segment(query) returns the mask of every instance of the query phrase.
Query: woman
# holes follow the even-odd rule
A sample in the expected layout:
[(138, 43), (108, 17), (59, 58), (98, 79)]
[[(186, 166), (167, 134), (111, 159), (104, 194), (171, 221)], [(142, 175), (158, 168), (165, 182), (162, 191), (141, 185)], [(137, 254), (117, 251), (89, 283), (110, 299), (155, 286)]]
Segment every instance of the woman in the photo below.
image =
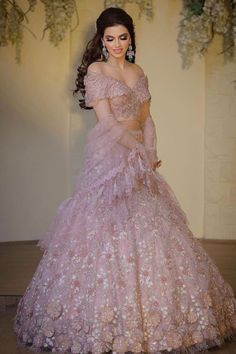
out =
[(109, 8), (101, 13), (97, 21), (97, 31), (93, 39), (89, 42), (78, 70), (75, 93), (80, 92), (83, 96), (79, 103), (82, 108), (93, 108), (98, 122), (88, 135), (83, 168), (78, 178), (74, 194), (60, 205), (55, 219), (46, 235), (39, 243), (45, 252), (32, 280), (18, 306), (14, 328), (21, 345), (27, 345), (34, 351), (51, 351), (79, 353), (125, 352), (170, 353), (197, 352), (223, 343), (228, 339), (235, 339), (236, 325), (236, 301), (231, 287), (223, 278), (215, 264), (189, 229), (187, 219), (170, 187), (164, 179), (156, 170), (162, 163), (157, 157), (155, 128), (149, 109), (150, 99), (147, 78), (142, 69), (135, 63), (135, 38), (132, 18), (124, 11), (117, 8)]

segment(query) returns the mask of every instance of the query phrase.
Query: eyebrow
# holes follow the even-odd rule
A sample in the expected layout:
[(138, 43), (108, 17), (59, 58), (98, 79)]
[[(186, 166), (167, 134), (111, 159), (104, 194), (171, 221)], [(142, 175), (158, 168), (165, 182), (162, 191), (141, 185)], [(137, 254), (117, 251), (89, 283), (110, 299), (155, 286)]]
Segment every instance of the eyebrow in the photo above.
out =
[[(118, 36), (120, 37), (126, 35), (128, 35), (128, 33), (126, 32)], [(110, 35), (105, 35), (105, 37), (110, 37), (114, 38), (114, 36)]]

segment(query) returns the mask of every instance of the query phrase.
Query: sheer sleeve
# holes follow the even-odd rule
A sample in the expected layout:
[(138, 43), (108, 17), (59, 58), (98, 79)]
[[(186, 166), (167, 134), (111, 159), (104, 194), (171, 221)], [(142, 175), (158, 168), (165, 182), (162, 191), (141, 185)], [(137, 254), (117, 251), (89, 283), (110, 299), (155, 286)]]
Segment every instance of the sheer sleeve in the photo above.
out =
[(153, 163), (158, 160), (157, 149), (157, 137), (155, 124), (150, 113), (150, 111), (149, 107), (150, 103), (148, 102), (143, 105), (143, 114), (145, 115), (146, 119), (142, 127), (144, 139), (144, 145), (151, 163)]
[(109, 96), (108, 81), (100, 78), (102, 77), (98, 75), (95, 75), (99, 73), (89, 70), (88, 71), (88, 72), (84, 79), (85, 89), (85, 101), (87, 106), (90, 107), (94, 107), (99, 100), (110, 97)]
[(157, 138), (155, 126), (154, 122), (151, 115), (149, 115), (146, 119), (143, 129), (144, 135), (144, 144), (146, 148), (147, 151), (151, 154), (157, 159)]
[(112, 112), (108, 98), (109, 93), (107, 91), (106, 83), (99, 80), (99, 82), (95, 82), (87, 79), (85, 82), (85, 88), (86, 92), (85, 99), (86, 105), (92, 106), (95, 112), (97, 118), (100, 124), (105, 124), (109, 131), (111, 138), (119, 143), (124, 146), (130, 149), (137, 149), (142, 157), (148, 159), (148, 157), (144, 145), (138, 142), (132, 134), (128, 131), (126, 127), (119, 122), (117, 120)]

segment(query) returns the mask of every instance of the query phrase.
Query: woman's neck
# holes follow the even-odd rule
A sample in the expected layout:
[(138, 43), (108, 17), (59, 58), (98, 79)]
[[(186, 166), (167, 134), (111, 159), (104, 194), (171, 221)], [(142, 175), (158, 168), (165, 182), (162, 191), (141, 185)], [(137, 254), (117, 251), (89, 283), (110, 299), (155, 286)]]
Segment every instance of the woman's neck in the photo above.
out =
[(126, 68), (127, 64), (127, 62), (124, 57), (120, 58), (109, 57), (107, 61), (107, 64), (116, 69), (124, 70)]

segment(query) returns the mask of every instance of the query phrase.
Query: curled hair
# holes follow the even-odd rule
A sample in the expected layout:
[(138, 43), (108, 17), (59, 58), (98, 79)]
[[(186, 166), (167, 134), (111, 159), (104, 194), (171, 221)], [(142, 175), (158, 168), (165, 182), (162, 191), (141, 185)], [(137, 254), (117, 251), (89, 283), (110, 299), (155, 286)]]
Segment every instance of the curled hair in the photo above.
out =
[[(135, 60), (135, 54), (136, 50), (134, 25), (131, 16), (127, 14), (124, 10), (120, 8), (111, 7), (106, 9), (101, 13), (96, 22), (96, 26), (97, 30), (94, 36), (87, 44), (85, 51), (83, 55), (81, 64), (77, 67), (77, 77), (75, 83), (76, 87), (73, 91), (73, 95), (80, 93), (83, 97), (79, 101), (80, 107), (86, 109), (91, 109), (91, 107), (87, 107), (85, 103), (85, 93), (84, 78), (87, 73), (88, 66), (92, 63), (98, 61), (107, 61), (102, 52), (102, 42), (101, 38), (104, 36), (104, 32), (107, 27), (111, 27), (117, 25), (122, 25), (127, 28), (131, 38), (131, 43), (134, 54), (132, 61), (134, 64)], [(126, 54), (126, 61), (128, 58)]]

